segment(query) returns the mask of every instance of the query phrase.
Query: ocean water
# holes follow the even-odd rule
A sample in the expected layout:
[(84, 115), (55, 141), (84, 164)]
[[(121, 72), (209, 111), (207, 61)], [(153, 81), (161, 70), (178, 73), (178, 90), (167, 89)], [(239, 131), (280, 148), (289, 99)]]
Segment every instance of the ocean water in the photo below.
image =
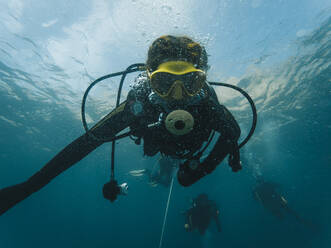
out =
[[(125, 69), (130, 64), (145, 61), (148, 47), (155, 38), (167, 33), (192, 36), (206, 46), (210, 60), (209, 80), (235, 84), (248, 92), (255, 102), (258, 113), (258, 123), (253, 137), (241, 151), (243, 170), (233, 174), (225, 161), (211, 174), (190, 187), (183, 188), (174, 180), (164, 231), (162, 247), (215, 247), (248, 248), (309, 247), (327, 248), (331, 246), (331, 151), (331, 35), (331, 7), (329, 1), (273, 1), (207, 1), (206, 6), (197, 1), (156, 1), (152, 4), (147, 1), (60, 1), (56, 4), (50, 1), (0, 1), (0, 188), (22, 182), (38, 170), (65, 146), (84, 132), (80, 118), (80, 105), (84, 91), (93, 80), (103, 75)], [(102, 186), (109, 181), (111, 144), (104, 144), (41, 190), (0, 216), (0, 248), (41, 247), (119, 247), (159, 247), (161, 234), (170, 188), (150, 186), (146, 177), (132, 177), (128, 171), (153, 167), (159, 157), (143, 157), (142, 147), (136, 145), (129, 139), (121, 139), (116, 146), (116, 177), (119, 182), (129, 182), (129, 194), (111, 203), (102, 197)], [(203, 192), (220, 205), (221, 234), (217, 232), (213, 224), (203, 237), (196, 232), (186, 233), (182, 212), (190, 206), (190, 199)], [(280, 221), (251, 196), (257, 175), (262, 175), (266, 180), (278, 183), (291, 208), (312, 224), (313, 228), (301, 224), (290, 215)], [(112, 79), (95, 88), (87, 102), (88, 121), (91, 126), (114, 107), (118, 80)], [(242, 129), (241, 141), (247, 134), (251, 124), (251, 110), (243, 97), (229, 89), (216, 88), (220, 101), (233, 112)], [(135, 75), (130, 75), (125, 83), (122, 100), (128, 91)]]

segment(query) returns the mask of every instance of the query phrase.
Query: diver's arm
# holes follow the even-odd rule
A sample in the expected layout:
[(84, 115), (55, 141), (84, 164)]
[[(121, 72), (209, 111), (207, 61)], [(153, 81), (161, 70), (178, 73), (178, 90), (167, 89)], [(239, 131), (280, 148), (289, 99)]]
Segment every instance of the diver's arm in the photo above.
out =
[(220, 210), (216, 202), (212, 201), (210, 201), (210, 205), (211, 209), (210, 210), (212, 214), (212, 216), (216, 224), (216, 225), (218, 232), (221, 232), (221, 228), (220, 215)]
[(212, 110), (209, 116), (212, 116), (212, 123), (213, 129), (221, 133), (221, 135), (218, 139), (215, 145), (207, 158), (202, 162), (206, 168), (206, 172), (209, 173), (215, 169), (217, 165), (221, 163), (228, 154), (230, 154), (229, 160), (229, 164), (234, 172), (235, 172), (241, 169), (239, 148), (238, 145), (238, 140), (240, 136), (241, 132), (240, 128), (237, 122), (233, 116), (227, 108), (219, 103), (215, 90), (211, 87), (209, 87), (210, 98), (209, 105)]
[(219, 105), (214, 120), (215, 130), (221, 133), (221, 134), (212, 150), (205, 160), (202, 163), (205, 167), (207, 173), (211, 172), (215, 169), (217, 165), (221, 163), (228, 154), (230, 154), (229, 164), (234, 172), (235, 172), (241, 169), (240, 161), (240, 157), (238, 144), (238, 140), (241, 132), (240, 128), (238, 124), (230, 112), (223, 105)]
[(218, 232), (221, 232), (221, 225), (219, 217), (219, 210), (216, 210), (216, 212), (214, 218)]
[(183, 186), (189, 186), (191, 185), (206, 175), (210, 173), (215, 169), (217, 165), (221, 163), (228, 154), (230, 154), (229, 164), (232, 168), (233, 171), (237, 171), (241, 169), (239, 149), (237, 141), (238, 141), (241, 132), (239, 126), (229, 111), (222, 105), (218, 104), (219, 105), (213, 106), (216, 111), (209, 115), (214, 117), (211, 121), (213, 122), (213, 128), (221, 133), (221, 134), (212, 150), (205, 160), (200, 163), (197, 169), (192, 170), (189, 165), (192, 161), (188, 160), (181, 165), (177, 173), (177, 178), (179, 183)]
[(192, 231), (193, 227), (192, 219), (193, 209), (192, 208), (188, 209), (185, 213), (185, 222), (184, 226), (187, 232), (188, 231)]
[(99, 146), (104, 143), (103, 139), (112, 137), (121, 130), (122, 130), (128, 126), (130, 121), (130, 116), (125, 109), (125, 102), (105, 117), (93, 127), (90, 131), (94, 136), (102, 139), (97, 139), (88, 134), (85, 134), (76, 139), (62, 150), (41, 169), (26, 181), (22, 183), (9, 187), (0, 190), (0, 215), (4, 213), (9, 209), (35, 192), (36, 192), (46, 185), (54, 178), (82, 159)]

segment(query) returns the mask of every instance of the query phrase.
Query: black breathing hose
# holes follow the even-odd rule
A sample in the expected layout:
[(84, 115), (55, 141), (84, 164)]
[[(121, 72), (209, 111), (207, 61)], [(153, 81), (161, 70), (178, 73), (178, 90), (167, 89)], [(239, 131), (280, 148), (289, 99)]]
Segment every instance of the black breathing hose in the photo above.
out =
[(82, 102), (81, 110), (81, 114), (83, 126), (87, 134), (91, 136), (95, 139), (100, 141), (112, 141), (111, 163), (111, 180), (115, 180), (114, 172), (115, 162), (115, 141), (120, 138), (128, 136), (132, 133), (130, 132), (126, 133), (122, 135), (118, 136), (111, 140), (107, 140), (97, 137), (91, 133), (89, 131), (86, 120), (85, 111), (86, 100), (89, 93), (92, 88), (98, 83), (106, 79), (121, 75), (122, 75), (121, 80), (119, 86), (117, 98), (116, 103), (116, 108), (119, 106), (121, 94), (122, 89), (124, 80), (127, 74), (134, 72), (139, 71), (145, 70), (145, 64), (141, 63), (136, 63), (138, 64), (133, 64), (128, 67), (125, 71), (109, 74), (99, 78), (92, 82), (86, 90), (83, 97)]
[(244, 146), (246, 144), (253, 134), (255, 130), (257, 121), (257, 113), (255, 105), (251, 97), (242, 89), (236, 86), (229, 84), (217, 82), (209, 82), (210, 85), (222, 86), (227, 87), (234, 89), (238, 91), (243, 95), (245, 96), (249, 103), (250, 103), (253, 115), (253, 119), (251, 128), (249, 133), (245, 139), (238, 145), (239, 147), (240, 148)]

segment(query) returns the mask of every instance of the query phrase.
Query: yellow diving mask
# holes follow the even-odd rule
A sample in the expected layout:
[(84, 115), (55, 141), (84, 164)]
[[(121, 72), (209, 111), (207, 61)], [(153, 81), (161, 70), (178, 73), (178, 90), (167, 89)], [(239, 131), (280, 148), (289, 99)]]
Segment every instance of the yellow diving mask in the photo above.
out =
[(150, 84), (153, 90), (159, 95), (164, 98), (173, 98), (176, 100), (180, 100), (185, 96), (193, 96), (197, 94), (202, 88), (206, 80), (206, 76), (205, 72), (199, 69), (195, 68), (193, 64), (188, 62), (182, 61), (170, 61), (162, 63), (158, 67), (153, 73), (148, 72), (150, 80)]

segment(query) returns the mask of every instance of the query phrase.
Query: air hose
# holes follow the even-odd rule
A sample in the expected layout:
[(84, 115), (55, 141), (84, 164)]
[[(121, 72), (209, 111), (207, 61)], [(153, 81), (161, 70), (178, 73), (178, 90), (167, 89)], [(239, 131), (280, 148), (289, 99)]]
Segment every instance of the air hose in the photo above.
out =
[(209, 82), (210, 85), (222, 86), (227, 87), (234, 89), (238, 91), (247, 99), (251, 106), (253, 117), (252, 125), (249, 133), (247, 136), (238, 146), (240, 148), (244, 146), (246, 144), (253, 134), (255, 130), (257, 121), (257, 113), (256, 108), (254, 102), (247, 92), (246, 92), (242, 89), (239, 87), (229, 84), (218, 82)]

